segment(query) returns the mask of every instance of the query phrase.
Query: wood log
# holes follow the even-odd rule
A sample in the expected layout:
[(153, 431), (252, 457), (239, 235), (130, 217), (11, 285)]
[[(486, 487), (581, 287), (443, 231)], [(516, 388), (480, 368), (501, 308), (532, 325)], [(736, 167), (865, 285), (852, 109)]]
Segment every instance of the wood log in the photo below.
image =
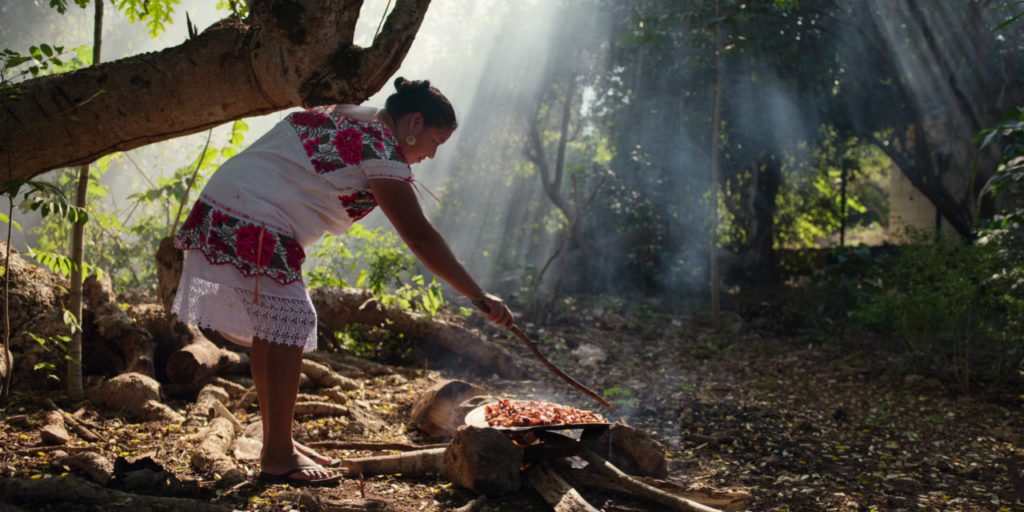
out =
[(168, 357), (166, 368), (168, 380), (173, 384), (191, 389), (198, 389), (209, 379), (216, 377), (219, 372), (247, 372), (249, 363), (247, 353), (235, 352), (218, 346), (209, 340), (195, 327), (188, 326), (194, 337), (193, 342), (176, 351)]
[(125, 362), (119, 373), (128, 372), (135, 372), (155, 378), (154, 356), (156, 348), (156, 344), (151, 333), (133, 322), (132, 318), (118, 305), (110, 277), (106, 274), (101, 278), (95, 275), (90, 275), (83, 281), (83, 296), (93, 315), (92, 320), (95, 330), (95, 334), (101, 340), (117, 346)]
[(485, 389), (477, 385), (458, 380), (444, 380), (434, 384), (416, 398), (411, 411), (411, 421), (413, 425), (433, 439), (448, 441), (457, 429), (465, 423), (465, 416), (473, 407), (469, 405), (463, 405), (468, 399), (488, 394)]
[(376, 376), (400, 373), (402, 369), (360, 358), (345, 352), (336, 352), (314, 351), (304, 355), (305, 358), (330, 366), (335, 372), (350, 378), (363, 378), (367, 376)]
[(651, 436), (648, 432), (631, 426), (620, 419), (601, 435), (596, 442), (593, 451), (609, 461), (627, 474), (653, 477), (662, 479), (668, 476), (667, 450), (665, 446)]
[(59, 411), (50, 410), (44, 416), (44, 426), (40, 428), (39, 433), (42, 440), (45, 444), (54, 445), (66, 445), (70, 440), (70, 435), (66, 429), (64, 417)]
[(235, 437), (234, 425), (224, 417), (216, 417), (211, 421), (209, 426), (197, 435), (200, 440), (191, 458), (192, 465), (201, 473), (209, 477), (220, 476), (220, 485), (233, 485), (246, 480), (246, 473), (238, 467), (228, 454)]
[(127, 512), (143, 510), (173, 510), (195, 512), (230, 512), (232, 508), (205, 500), (201, 500), (133, 494), (106, 488), (74, 476), (35, 479), (11, 478), (0, 479), (0, 495), (4, 496), (4, 502), (17, 506), (22, 505), (32, 507), (32, 510), (69, 508), (76, 509), (91, 509), (118, 512)]
[(85, 425), (84, 425), (72, 416), (61, 409), (50, 399), (46, 399), (44, 402), (44, 406), (49, 410), (58, 412), (64, 419), (65, 426), (71, 426), (78, 436), (90, 442), (95, 442), (101, 440), (102, 438)]
[(92, 451), (87, 451), (73, 455), (64, 455), (56, 458), (57, 463), (68, 467), (77, 469), (84, 472), (95, 483), (101, 485), (106, 485), (114, 476), (114, 465), (111, 461), (100, 454)]
[(327, 388), (332, 388), (336, 387), (345, 390), (354, 390), (360, 387), (358, 382), (351, 378), (347, 377), (335, 372), (329, 366), (309, 359), (302, 359), (301, 371), (311, 379), (317, 386)]
[(159, 383), (151, 377), (133, 372), (129, 372), (111, 378), (88, 390), (88, 397), (94, 402), (106, 407), (124, 411), (136, 417), (144, 420), (167, 421), (176, 423), (183, 421), (183, 417), (161, 401), (162, 389)]
[(228, 401), (230, 398), (227, 392), (221, 387), (211, 383), (204, 386), (199, 392), (195, 402), (190, 409), (182, 425), (186, 431), (196, 429), (206, 425), (216, 412), (215, 404), (221, 404)]
[(419, 450), (392, 455), (350, 458), (343, 459), (340, 468), (345, 476), (364, 476), (396, 474), (400, 473), (406, 476), (420, 476), (428, 474), (443, 474), (445, 469), (444, 461), (446, 447), (441, 447)]
[(484, 504), (486, 504), (487, 499), (486, 495), (480, 495), (467, 503), (461, 507), (454, 509), (453, 512), (476, 512), (482, 508)]
[(166, 313), (170, 313), (179, 282), (183, 267), (184, 258), (183, 251), (174, 247), (173, 238), (169, 236), (162, 239), (159, 244), (155, 257), (158, 282), (158, 297), (163, 305)]
[(401, 443), (377, 442), (359, 442), (337, 441), (312, 441), (304, 444), (312, 448), (320, 448), (337, 450), (389, 451), (414, 451), (448, 447), (446, 443), (433, 444), (425, 445), (417, 445)]
[(452, 483), (492, 497), (500, 496), (517, 490), (521, 484), (521, 468), (523, 464), (523, 450), (497, 429), (463, 426), (454, 433), (452, 440), (445, 452), (444, 459), (445, 474)]
[(296, 505), (299, 510), (305, 510), (329, 512), (390, 512), (396, 509), (389, 502), (380, 500), (368, 499), (364, 497), (356, 498), (339, 499), (324, 493), (313, 493), (303, 490), (283, 491), (277, 496), (281, 501), (290, 502)]
[(474, 363), (505, 378), (519, 379), (526, 375), (516, 363), (513, 355), (503, 348), (487, 341), (459, 325), (417, 314), (383, 307), (369, 291), (346, 288), (320, 288), (311, 291), (311, 297), (318, 313), (318, 329), (327, 333), (339, 331), (348, 325), (354, 323), (381, 327), (396, 333), (402, 333), (411, 339), (434, 344), (468, 359)]
[(526, 479), (535, 490), (551, 505), (555, 512), (598, 512), (598, 510), (586, 501), (577, 490), (567, 483), (558, 473), (549, 462), (541, 461), (531, 465), (526, 472)]
[(342, 405), (324, 401), (302, 401), (295, 404), (294, 413), (296, 417), (305, 416), (350, 416), (350, 409)]
[[(751, 498), (750, 493), (742, 490), (724, 490), (705, 488), (697, 488), (685, 487), (672, 482), (648, 477), (637, 477), (643, 483), (679, 497), (694, 501), (703, 505), (728, 512), (739, 512), (748, 508)], [(586, 487), (630, 496), (643, 499), (643, 495), (636, 492), (635, 488), (623, 484), (620, 480), (585, 469), (575, 470), (566, 470), (563, 475), (574, 487)]]
[(687, 512), (722, 512), (717, 509), (710, 507), (689, 499), (674, 495), (640, 481), (626, 474), (606, 460), (589, 450), (583, 449), (578, 454), (589, 463), (587, 468), (617, 481), (623, 486), (627, 487), (631, 492), (647, 501), (658, 504), (672, 510), (677, 510)]

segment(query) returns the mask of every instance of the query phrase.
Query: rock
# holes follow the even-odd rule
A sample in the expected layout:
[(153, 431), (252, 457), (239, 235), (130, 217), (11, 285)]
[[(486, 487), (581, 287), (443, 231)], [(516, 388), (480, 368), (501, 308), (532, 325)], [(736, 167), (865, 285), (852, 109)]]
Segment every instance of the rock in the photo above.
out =
[(183, 422), (184, 417), (160, 401), (162, 390), (160, 384), (155, 379), (139, 373), (129, 372), (114, 377), (89, 390), (89, 399), (101, 406), (123, 410), (143, 420), (149, 420)]
[(580, 365), (594, 370), (595, 372), (600, 370), (600, 366), (607, 358), (607, 353), (595, 345), (584, 343), (579, 346), (570, 352), (569, 355), (576, 359)]
[(614, 424), (597, 440), (598, 452), (606, 454), (605, 458), (628, 474), (664, 479), (668, 473), (668, 469), (665, 446), (653, 438), (645, 431), (626, 424), (622, 419)]

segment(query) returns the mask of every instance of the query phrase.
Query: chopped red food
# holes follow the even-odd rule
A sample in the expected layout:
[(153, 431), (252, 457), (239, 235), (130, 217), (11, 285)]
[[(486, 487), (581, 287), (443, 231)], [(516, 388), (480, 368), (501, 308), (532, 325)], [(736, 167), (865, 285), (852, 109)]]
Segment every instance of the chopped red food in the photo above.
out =
[(504, 399), (486, 406), (485, 411), (485, 418), (490, 426), (514, 427), (529, 426), (578, 424), (593, 423), (607, 423), (606, 419), (600, 415), (591, 411), (581, 410), (568, 406), (563, 406), (550, 403), (543, 400), (522, 402), (513, 400)]

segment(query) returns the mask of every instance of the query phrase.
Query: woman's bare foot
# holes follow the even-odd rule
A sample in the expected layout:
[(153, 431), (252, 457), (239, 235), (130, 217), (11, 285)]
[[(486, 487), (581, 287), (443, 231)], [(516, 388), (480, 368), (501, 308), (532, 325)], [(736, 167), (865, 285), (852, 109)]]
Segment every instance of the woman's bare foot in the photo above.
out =
[(331, 457), (323, 455), (311, 448), (293, 439), (293, 445), (299, 453), (308, 457), (315, 463), (322, 466), (327, 466), (336, 465), (338, 461)]

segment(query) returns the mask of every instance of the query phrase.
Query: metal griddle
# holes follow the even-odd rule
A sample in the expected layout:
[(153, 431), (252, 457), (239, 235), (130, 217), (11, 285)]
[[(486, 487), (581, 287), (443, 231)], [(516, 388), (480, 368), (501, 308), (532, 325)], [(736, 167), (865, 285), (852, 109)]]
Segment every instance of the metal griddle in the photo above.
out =
[(609, 428), (610, 423), (606, 422), (596, 423), (585, 423), (555, 424), (528, 426), (515, 426), (511, 427), (503, 426), (493, 426), (489, 425), (486, 419), (486, 407), (498, 402), (493, 402), (476, 407), (465, 416), (465, 423), (468, 425), (481, 428), (492, 428), (498, 430), (510, 432), (546, 431), (561, 430), (586, 430), (588, 434), (599, 433)]

